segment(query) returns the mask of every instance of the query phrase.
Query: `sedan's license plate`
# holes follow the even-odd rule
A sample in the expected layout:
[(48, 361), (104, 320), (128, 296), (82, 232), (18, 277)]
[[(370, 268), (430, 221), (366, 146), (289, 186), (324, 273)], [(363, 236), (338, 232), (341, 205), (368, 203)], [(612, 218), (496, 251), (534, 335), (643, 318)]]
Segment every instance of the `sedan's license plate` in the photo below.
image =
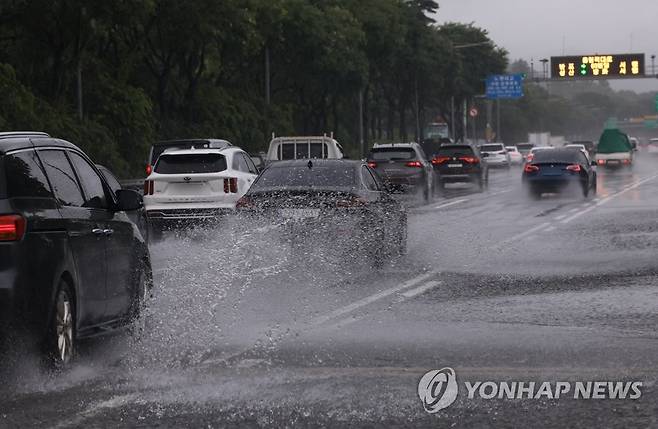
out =
[(461, 168), (462, 166), (462, 164), (448, 164), (448, 167), (451, 168)]
[(607, 164), (618, 164), (621, 162), (617, 160), (609, 160), (608, 159)]
[(280, 209), (279, 212), (280, 216), (287, 219), (300, 219), (317, 218), (319, 215), (320, 209)]

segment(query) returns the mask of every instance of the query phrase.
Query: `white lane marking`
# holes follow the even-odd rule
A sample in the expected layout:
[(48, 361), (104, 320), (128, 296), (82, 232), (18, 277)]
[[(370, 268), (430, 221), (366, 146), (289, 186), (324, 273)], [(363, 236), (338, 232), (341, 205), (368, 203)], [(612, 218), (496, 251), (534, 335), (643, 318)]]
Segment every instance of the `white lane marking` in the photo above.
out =
[(551, 225), (550, 222), (545, 222), (525, 231), (512, 237), (507, 240), (503, 241), (498, 247), (508, 244), (527, 236), (539, 230), (547, 227)]
[(513, 189), (505, 189), (496, 192), (490, 193), (489, 196), (493, 196), (509, 192)]
[(421, 294), (441, 284), (441, 281), (432, 281), (413, 289), (412, 289), (400, 294), (405, 298), (411, 298)]
[(622, 190), (612, 194), (600, 200), (595, 204), (561, 221), (562, 224), (565, 224), (587, 213), (608, 202), (612, 199), (624, 194), (625, 193), (632, 190), (653, 179), (658, 177), (658, 174), (654, 175), (636, 182), (635, 183), (624, 188)]
[[(442, 281), (431, 281), (414, 289), (401, 293), (399, 297), (396, 301), (396, 305), (408, 299), (412, 298), (421, 294), (443, 283)], [(328, 330), (335, 330), (340, 329), (346, 326), (365, 319), (368, 315), (362, 315), (358, 316), (354, 316), (345, 318), (334, 323), (332, 323), (322, 328)]]
[(101, 401), (91, 405), (71, 418), (57, 424), (54, 428), (60, 428), (85, 426), (81, 424), (86, 420), (90, 419), (107, 410), (113, 410), (122, 406), (135, 403), (136, 399), (138, 398), (136, 394), (125, 394), (115, 396), (107, 400)]
[(578, 208), (573, 208), (569, 210), (568, 213), (573, 213), (579, 210)]
[(568, 215), (565, 214), (561, 214), (563, 215), (556, 216), (554, 219), (557, 221), (559, 221), (563, 219)]
[(556, 230), (556, 227), (552, 225), (548, 227), (542, 232), (550, 232)]
[(435, 272), (428, 272), (428, 273), (421, 275), (409, 280), (401, 285), (390, 288), (354, 302), (331, 312), (323, 316), (319, 316), (312, 321), (310, 325), (319, 325), (325, 323), (330, 320), (351, 312), (386, 297), (414, 286), (417, 284), (426, 280), (432, 276), (438, 274)]
[(434, 208), (432, 209), (439, 209), (462, 203), (470, 200), (468, 199), (458, 199), (458, 200), (432, 207)]

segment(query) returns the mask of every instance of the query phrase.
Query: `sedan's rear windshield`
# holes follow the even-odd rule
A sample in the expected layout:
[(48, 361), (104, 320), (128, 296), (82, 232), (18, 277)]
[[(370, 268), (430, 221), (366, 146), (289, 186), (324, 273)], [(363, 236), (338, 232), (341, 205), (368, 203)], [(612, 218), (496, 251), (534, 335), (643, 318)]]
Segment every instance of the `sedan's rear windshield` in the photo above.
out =
[(541, 150), (536, 152), (534, 156), (533, 163), (578, 163), (582, 161), (582, 157), (581, 152), (576, 150), (563, 149), (561, 150)]
[(164, 154), (159, 157), (154, 170), (158, 174), (184, 174), (207, 173), (215, 173), (223, 171), (227, 169), (227, 165), (225, 157), (219, 154)]
[(402, 161), (415, 159), (416, 155), (415, 151), (411, 148), (380, 148), (376, 149), (373, 149), (370, 154), (369, 159), (377, 161), (394, 161), (398, 160)]
[(520, 143), (522, 144), (517, 144), (516, 146), (518, 150), (529, 150), (533, 148), (534, 146), (533, 144), (527, 143)]
[(481, 147), (481, 151), (486, 152), (502, 151), (505, 148), (501, 145), (484, 145), (482, 146)]
[(271, 167), (265, 170), (257, 181), (252, 187), (257, 188), (313, 187), (351, 187), (355, 186), (356, 180), (355, 169), (351, 167), (347, 168), (343, 166), (316, 166), (309, 168), (306, 166), (294, 167)]
[(469, 156), (473, 155), (473, 149), (469, 146), (444, 146), (439, 149), (438, 156), (447, 156), (454, 157), (465, 156)]

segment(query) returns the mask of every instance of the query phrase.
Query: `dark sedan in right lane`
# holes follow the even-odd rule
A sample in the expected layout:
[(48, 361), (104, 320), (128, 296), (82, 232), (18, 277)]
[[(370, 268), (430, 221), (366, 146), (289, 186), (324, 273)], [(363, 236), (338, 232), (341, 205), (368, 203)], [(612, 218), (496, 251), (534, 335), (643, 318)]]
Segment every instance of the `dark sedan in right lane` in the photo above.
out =
[(543, 193), (555, 193), (567, 190), (576, 190), (586, 197), (591, 193), (596, 194), (597, 175), (593, 165), (581, 151), (568, 149), (556, 149), (536, 152), (531, 162), (525, 164), (522, 178), (524, 184), (533, 198), (540, 198)]

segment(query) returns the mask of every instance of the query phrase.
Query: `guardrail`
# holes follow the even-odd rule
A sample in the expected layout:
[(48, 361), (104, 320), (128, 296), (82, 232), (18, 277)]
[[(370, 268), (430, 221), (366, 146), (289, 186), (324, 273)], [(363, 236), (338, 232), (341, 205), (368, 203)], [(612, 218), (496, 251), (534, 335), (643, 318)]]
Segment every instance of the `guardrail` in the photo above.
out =
[(130, 179), (126, 180), (121, 180), (119, 181), (121, 185), (124, 189), (129, 189), (137, 191), (142, 191), (144, 186), (144, 179)]

